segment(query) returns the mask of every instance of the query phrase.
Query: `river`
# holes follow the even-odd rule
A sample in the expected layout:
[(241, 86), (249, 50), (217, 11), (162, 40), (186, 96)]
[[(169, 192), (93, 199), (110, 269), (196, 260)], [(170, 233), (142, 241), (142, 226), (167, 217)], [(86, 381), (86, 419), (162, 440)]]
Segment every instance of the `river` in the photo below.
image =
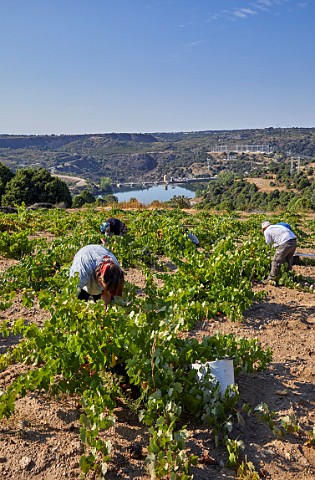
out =
[(158, 185), (147, 188), (122, 192), (118, 191), (112, 193), (117, 197), (119, 202), (128, 202), (131, 198), (135, 198), (141, 203), (145, 205), (149, 205), (156, 200), (162, 202), (167, 201), (171, 199), (175, 196), (184, 196), (191, 199), (195, 197), (195, 192), (191, 191), (186, 188), (176, 185)]

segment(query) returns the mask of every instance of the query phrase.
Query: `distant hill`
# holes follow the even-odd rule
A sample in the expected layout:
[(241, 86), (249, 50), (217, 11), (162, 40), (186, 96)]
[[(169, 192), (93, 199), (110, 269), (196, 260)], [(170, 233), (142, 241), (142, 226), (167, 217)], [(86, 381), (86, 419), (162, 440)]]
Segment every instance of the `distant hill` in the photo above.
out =
[(255, 155), (250, 156), (238, 155), (231, 158), (207, 153), (217, 145), (225, 145), (231, 148), (238, 144), (262, 144), (267, 145), (282, 158), (292, 155), (315, 159), (315, 128), (271, 128), (264, 129), (161, 133), (123, 133), (72, 135), (0, 135), (0, 161), (14, 171), (23, 167), (44, 167), (54, 174), (77, 176), (98, 184), (101, 177), (109, 177), (116, 183), (125, 182), (162, 180), (164, 175), (179, 177), (194, 175), (215, 174), (224, 168), (240, 169), (249, 171), (262, 162), (270, 160), (270, 156)]

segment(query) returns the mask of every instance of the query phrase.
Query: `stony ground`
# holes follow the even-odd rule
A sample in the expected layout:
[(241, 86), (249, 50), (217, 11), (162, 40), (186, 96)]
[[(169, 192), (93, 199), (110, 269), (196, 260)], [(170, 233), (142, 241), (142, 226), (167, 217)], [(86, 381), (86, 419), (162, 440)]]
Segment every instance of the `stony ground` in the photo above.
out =
[[(309, 444), (309, 434), (313, 429), (315, 422), (314, 406), (315, 402), (315, 333), (315, 294), (284, 288), (257, 284), (254, 289), (267, 291), (266, 297), (246, 312), (243, 323), (233, 323), (226, 319), (211, 319), (196, 326), (195, 331), (189, 334), (200, 338), (218, 331), (249, 337), (257, 337), (265, 348), (269, 346), (273, 351), (273, 360), (267, 371), (253, 375), (242, 375), (236, 378), (242, 401), (255, 406), (262, 402), (266, 403), (277, 419), (289, 415), (294, 419), (291, 426), (299, 425), (300, 431), (287, 433), (282, 437), (276, 437), (267, 425), (253, 416), (246, 420), (246, 426), (240, 426), (233, 434), (244, 441), (246, 455), (260, 473), (261, 478), (276, 480), (315, 480), (315, 447)], [(83, 450), (79, 438), (79, 404), (76, 398), (65, 397), (57, 399), (38, 393), (31, 393), (18, 401), (15, 415), (9, 419), (0, 421), (0, 479), (31, 480), (81, 479), (79, 460)], [(146, 429), (139, 423), (136, 415), (128, 410), (125, 404), (119, 400), (115, 413), (117, 423), (105, 436), (112, 441), (112, 459), (107, 478), (128, 480), (149, 479), (145, 466), (146, 447), (148, 439)], [(198, 465), (193, 468), (194, 478), (198, 480), (215, 479), (219, 480), (235, 478), (235, 472), (224, 467), (226, 458), (224, 451), (214, 449), (208, 427), (186, 417), (189, 433), (188, 450), (198, 456)], [(23, 317), (41, 324), (47, 314), (36, 307), (29, 309), (22, 306), (17, 299), (9, 310), (0, 312), (0, 320)], [(21, 365), (14, 365), (0, 373), (0, 388), (7, 386), (25, 367)], [(315, 280), (315, 266), (294, 266), (296, 271)], [(141, 286), (141, 277), (136, 270), (128, 270), (127, 279)], [(4, 339), (0, 337), (0, 350), (1, 354), (15, 339)], [(12, 261), (0, 257), (0, 271), (9, 266)]]

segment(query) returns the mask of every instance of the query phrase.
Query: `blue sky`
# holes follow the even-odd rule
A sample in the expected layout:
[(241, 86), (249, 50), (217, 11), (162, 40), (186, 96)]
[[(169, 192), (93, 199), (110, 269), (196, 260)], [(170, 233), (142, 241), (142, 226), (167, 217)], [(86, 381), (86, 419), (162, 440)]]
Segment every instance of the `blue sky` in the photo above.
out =
[(126, 132), (155, 132), (213, 130), (277, 127), (315, 127), (315, 0), (40, 0), (0, 0), (0, 134), (63, 134)]

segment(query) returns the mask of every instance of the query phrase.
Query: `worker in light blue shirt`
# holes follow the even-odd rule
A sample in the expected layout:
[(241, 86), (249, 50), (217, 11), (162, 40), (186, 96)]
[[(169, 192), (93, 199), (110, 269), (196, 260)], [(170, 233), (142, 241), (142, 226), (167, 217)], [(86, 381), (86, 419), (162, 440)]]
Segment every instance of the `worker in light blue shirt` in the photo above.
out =
[(78, 274), (79, 279), (78, 286), (78, 298), (87, 301), (91, 296), (97, 301), (100, 297), (104, 302), (105, 308), (116, 295), (121, 296), (124, 284), (124, 274), (117, 259), (112, 252), (101, 245), (93, 244), (81, 248), (75, 255), (70, 270), (70, 278)]
[(183, 232), (192, 243), (198, 247), (200, 246), (200, 243), (198, 238), (193, 232), (189, 231), (186, 225), (182, 225), (183, 231)]

